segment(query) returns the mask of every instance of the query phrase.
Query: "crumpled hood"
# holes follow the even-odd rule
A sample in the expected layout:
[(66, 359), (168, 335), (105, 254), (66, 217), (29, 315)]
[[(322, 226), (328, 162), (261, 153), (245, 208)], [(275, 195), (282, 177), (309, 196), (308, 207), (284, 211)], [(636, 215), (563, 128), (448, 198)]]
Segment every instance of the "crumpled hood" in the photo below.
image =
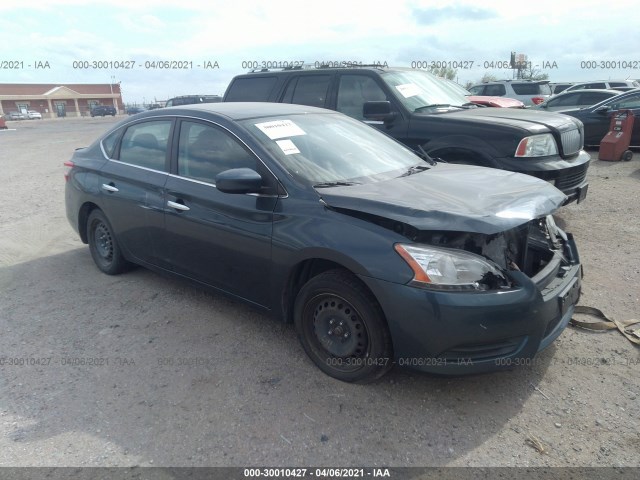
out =
[(408, 224), (420, 230), (459, 231), (492, 234), (514, 228), (531, 220), (552, 213), (563, 204), (567, 197), (559, 190), (547, 182), (528, 175), (481, 167), (440, 163), (428, 170), (408, 176), (363, 185), (341, 186), (316, 189), (324, 202), (330, 207), (366, 213)]

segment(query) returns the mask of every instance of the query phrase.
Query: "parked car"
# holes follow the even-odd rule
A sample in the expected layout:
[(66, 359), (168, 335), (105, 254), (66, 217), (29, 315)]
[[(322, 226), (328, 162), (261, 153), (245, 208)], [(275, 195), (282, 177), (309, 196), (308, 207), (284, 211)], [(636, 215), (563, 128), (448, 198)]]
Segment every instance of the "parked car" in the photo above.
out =
[(590, 157), (582, 148), (582, 124), (574, 119), (550, 113), (520, 109), (504, 109), (482, 108), (470, 103), (468, 98), (449, 87), (445, 82), (426, 72), (413, 69), (360, 67), (353, 68), (290, 69), (250, 73), (236, 76), (231, 82), (224, 95), (224, 102), (260, 101), (303, 104), (336, 110), (367, 123), (400, 141), (419, 153), (424, 149), (430, 156), (440, 158), (450, 163), (472, 164), (526, 173), (551, 182), (568, 196), (568, 201), (581, 201), (587, 194), (586, 176)]
[(568, 88), (575, 84), (574, 83), (570, 83), (564, 82), (566, 83), (549, 83), (549, 86), (551, 90), (551, 95), (556, 95), (563, 92)]
[(131, 107), (126, 108), (126, 112), (128, 115), (132, 115), (143, 112), (147, 110), (143, 107), (135, 106)]
[(41, 113), (33, 110), (29, 110), (28, 109), (27, 114), (28, 119), (42, 119), (42, 117)]
[(587, 108), (566, 110), (559, 111), (559, 113), (572, 116), (580, 120), (584, 125), (584, 144), (590, 146), (598, 146), (603, 138), (609, 130), (612, 116), (620, 110), (631, 110), (636, 117), (631, 138), (631, 146), (640, 146), (640, 122), (638, 118), (640, 115), (640, 90), (635, 89), (620, 94)]
[(16, 111), (11, 111), (13, 112), (9, 112), (7, 120), (23, 120), (27, 119), (27, 115), (23, 113)]
[(588, 89), (582, 90), (568, 91), (551, 97), (543, 103), (532, 107), (534, 109), (542, 109), (548, 111), (552, 111), (565, 110), (571, 108), (579, 108), (588, 107), (622, 93), (618, 90)]
[(441, 78), (446, 84), (466, 97), (471, 103), (482, 106), (504, 108), (523, 108), (525, 107), (524, 103), (518, 100), (510, 98), (493, 96), (488, 96), (472, 95), (470, 92), (460, 85), (452, 80), (445, 79)]
[(115, 116), (117, 113), (116, 109), (112, 106), (99, 105), (94, 107), (93, 107), (91, 111), (91, 117), (100, 116), (104, 116), (108, 115)]
[(640, 82), (633, 80), (608, 80), (606, 81), (595, 81), (579, 83), (573, 85), (566, 90), (569, 91), (585, 89), (616, 89), (618, 90), (622, 88), (636, 88), (640, 87)]
[(4, 116), (0, 115), (0, 129), (7, 129), (6, 120), (5, 122)]
[(527, 106), (535, 105), (541, 103), (551, 96), (551, 89), (548, 81), (512, 80), (500, 80), (474, 85), (468, 89), (474, 95), (496, 96), (513, 98), (522, 101)]
[(294, 323), (303, 348), (314, 363), (328, 375), (349, 382), (367, 382), (382, 376), (394, 363), (432, 372), (459, 374), (493, 371), (524, 362), (549, 345), (566, 327), (580, 294), (581, 268), (574, 240), (557, 227), (551, 214), (565, 201), (565, 195), (548, 183), (529, 176), (493, 169), (425, 161), (391, 138), (345, 115), (313, 107), (262, 103), (226, 103), (159, 109), (119, 123), (87, 148), (77, 149), (66, 166), (66, 213), (71, 224), (88, 246), (96, 266), (106, 274), (122, 273), (131, 263), (187, 278), (248, 303), (283, 320)]
[(222, 101), (222, 97), (218, 95), (184, 95), (186, 96), (181, 96), (170, 99), (166, 102), (165, 107), (169, 107), (173, 106), (193, 104), (204, 103), (217, 103)]

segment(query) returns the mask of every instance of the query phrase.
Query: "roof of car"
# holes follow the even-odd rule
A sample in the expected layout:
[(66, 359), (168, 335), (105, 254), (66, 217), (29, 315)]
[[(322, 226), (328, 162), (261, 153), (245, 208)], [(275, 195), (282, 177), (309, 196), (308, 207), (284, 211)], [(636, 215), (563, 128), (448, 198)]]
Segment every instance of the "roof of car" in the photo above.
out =
[(612, 89), (584, 89), (565, 91), (559, 93), (553, 96), (556, 97), (563, 95), (583, 93), (605, 93), (614, 95), (622, 92), (614, 88)]
[[(335, 114), (336, 112), (326, 109), (302, 105), (278, 103), (254, 102), (224, 102), (220, 103), (207, 103), (175, 106), (162, 109), (165, 112), (170, 112), (181, 113), (185, 111), (203, 111), (223, 115), (234, 120), (279, 115), (286, 115), (312, 113)], [(158, 114), (159, 110), (153, 110)]]

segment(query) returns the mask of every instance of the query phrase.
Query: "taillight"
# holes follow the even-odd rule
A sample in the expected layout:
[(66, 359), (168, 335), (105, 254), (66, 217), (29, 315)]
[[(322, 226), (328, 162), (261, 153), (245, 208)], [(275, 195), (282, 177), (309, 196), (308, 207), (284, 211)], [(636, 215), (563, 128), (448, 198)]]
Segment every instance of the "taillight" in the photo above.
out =
[(531, 99), (533, 103), (533, 104), (537, 105), (545, 101), (543, 97), (532, 97)]
[(64, 177), (66, 182), (67, 180), (68, 182), (71, 169), (74, 167), (74, 163), (71, 161), (67, 161), (63, 164), (65, 168)]

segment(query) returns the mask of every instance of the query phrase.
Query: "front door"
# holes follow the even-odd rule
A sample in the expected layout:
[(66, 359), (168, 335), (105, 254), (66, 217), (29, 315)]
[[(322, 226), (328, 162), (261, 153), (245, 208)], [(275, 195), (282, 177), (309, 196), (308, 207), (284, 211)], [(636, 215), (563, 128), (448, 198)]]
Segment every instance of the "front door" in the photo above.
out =
[(221, 192), (215, 188), (215, 178), (218, 173), (233, 168), (251, 168), (261, 173), (268, 183), (267, 172), (262, 171), (262, 163), (237, 138), (224, 128), (207, 122), (181, 120), (177, 153), (177, 175), (170, 176), (166, 185), (165, 210), (165, 235), (162, 242), (163, 258), (175, 272), (241, 297), (262, 306), (268, 306), (268, 291), (271, 257), (271, 242), (273, 213), (277, 200), (276, 195), (230, 194)]

